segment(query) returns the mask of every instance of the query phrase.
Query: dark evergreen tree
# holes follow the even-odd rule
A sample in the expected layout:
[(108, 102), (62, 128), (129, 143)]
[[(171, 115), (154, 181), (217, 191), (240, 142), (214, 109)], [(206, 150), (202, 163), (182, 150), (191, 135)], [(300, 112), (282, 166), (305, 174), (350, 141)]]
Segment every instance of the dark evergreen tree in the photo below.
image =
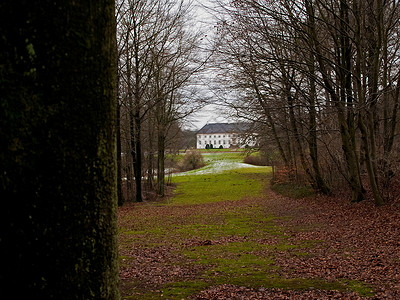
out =
[(119, 299), (116, 236), (117, 185), (116, 180), (116, 141), (115, 126), (116, 112), (115, 25), (113, 0), (55, 1), (6, 0), (0, 2), (0, 196), (2, 200), (1, 219), (4, 223), (1, 230), (0, 247), (3, 262), (8, 262), (8, 266), (1, 266), (0, 282), (3, 286), (2, 293), (13, 298), (28, 299), (37, 297), (41, 299)]

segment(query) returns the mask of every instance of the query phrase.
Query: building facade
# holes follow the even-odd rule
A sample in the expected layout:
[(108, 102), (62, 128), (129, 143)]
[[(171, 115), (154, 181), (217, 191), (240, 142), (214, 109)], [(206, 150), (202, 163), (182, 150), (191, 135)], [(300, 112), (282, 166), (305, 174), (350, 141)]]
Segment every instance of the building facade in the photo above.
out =
[(196, 149), (219, 148), (242, 148), (248, 146), (252, 147), (256, 146), (257, 142), (257, 138), (256, 134), (250, 132), (250, 124), (246, 123), (211, 123), (206, 125), (197, 132), (196, 137)]

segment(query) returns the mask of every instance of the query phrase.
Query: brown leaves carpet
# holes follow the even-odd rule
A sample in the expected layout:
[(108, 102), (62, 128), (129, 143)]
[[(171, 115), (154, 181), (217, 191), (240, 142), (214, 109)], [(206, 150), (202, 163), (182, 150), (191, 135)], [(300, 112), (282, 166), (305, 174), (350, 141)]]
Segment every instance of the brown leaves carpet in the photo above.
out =
[[(388, 204), (378, 208), (368, 201), (350, 204), (347, 199), (341, 199), (329, 197), (320, 197), (304, 199), (287, 199), (269, 191), (264, 201), (265, 209), (280, 217), (274, 221), (284, 228), (289, 243), (308, 240), (313, 244), (304, 256), (291, 255), (290, 250), (280, 251), (276, 249), (275, 258), (276, 264), (280, 266), (278, 271), (281, 277), (302, 278), (320, 278), (324, 280), (348, 279), (364, 282), (372, 287), (375, 295), (367, 299), (400, 299), (400, 209), (398, 205)], [(172, 276), (183, 278), (189, 278), (199, 271), (197, 266), (185, 266), (184, 261), (177, 269), (163, 267), (163, 262), (176, 260), (174, 249), (167, 245), (156, 250), (152, 249), (148, 254), (142, 249), (133, 250), (136, 259), (129, 270), (121, 267), (121, 277), (122, 285), (127, 284), (126, 278), (134, 276), (145, 285), (164, 284)], [(312, 289), (304, 291), (260, 288), (250, 288), (226, 284), (211, 287), (191, 297), (193, 299), (364, 299), (355, 293)], [(186, 215), (194, 214), (199, 208), (188, 207), (174, 208), (174, 214)], [(159, 214), (171, 214), (171, 208), (166, 206), (164, 210), (155, 210)], [(152, 214), (152, 207), (143, 209), (142, 214)], [(129, 207), (120, 209), (120, 214), (129, 213)], [(244, 201), (237, 201), (228, 205), (243, 205)]]

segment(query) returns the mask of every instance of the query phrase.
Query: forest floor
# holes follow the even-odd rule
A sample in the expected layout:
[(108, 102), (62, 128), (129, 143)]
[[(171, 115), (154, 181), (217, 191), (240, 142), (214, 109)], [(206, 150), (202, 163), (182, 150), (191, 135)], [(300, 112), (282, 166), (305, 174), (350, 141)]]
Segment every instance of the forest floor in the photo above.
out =
[(367, 201), (352, 205), (345, 199), (325, 197), (310, 197), (299, 199), (286, 198), (273, 192), (268, 185), (268, 168), (242, 168), (217, 174), (204, 174), (177, 177), (175, 195), (161, 202), (134, 204), (127, 204), (119, 209), (119, 237), (121, 294), (123, 299), (400, 299), (400, 208), (388, 205), (377, 208)]

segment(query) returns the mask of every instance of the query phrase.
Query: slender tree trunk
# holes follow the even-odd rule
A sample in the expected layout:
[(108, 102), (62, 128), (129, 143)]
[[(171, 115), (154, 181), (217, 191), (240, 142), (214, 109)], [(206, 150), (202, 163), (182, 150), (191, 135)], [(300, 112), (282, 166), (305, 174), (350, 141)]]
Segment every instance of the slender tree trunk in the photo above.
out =
[(282, 145), (281, 139), (279, 138), (275, 124), (270, 111), (267, 106), (261, 92), (260, 91), (257, 83), (254, 76), (249, 75), (251, 76), (252, 84), (257, 96), (258, 101), (262, 108), (267, 119), (268, 124), (271, 129), (273, 137), (278, 148), (279, 153), (286, 167), (289, 167), (289, 161)]
[(374, 199), (376, 205), (381, 205), (384, 203), (382, 195), (380, 191), (376, 177), (376, 171), (374, 165), (373, 159), (373, 155), (370, 148), (369, 141), (369, 136), (368, 131), (372, 128), (368, 128), (365, 124), (370, 121), (365, 120), (371, 115), (360, 112), (359, 120), (359, 124), (363, 145), (365, 152), (366, 165), (371, 189)]
[(135, 188), (134, 190), (133, 167), (132, 159), (131, 150), (126, 156), (125, 166), (126, 176), (126, 192), (125, 197), (126, 201), (134, 201), (134, 196)]
[[(121, 129), (121, 98), (120, 83), (119, 62), (119, 58), (116, 54), (116, 84), (117, 106), (116, 124), (117, 144), (117, 190), (118, 202), (118, 206), (122, 206), (124, 202), (124, 198), (122, 188), (122, 158)], [(116, 43), (115, 46), (115, 52), (118, 53), (118, 48)]]
[(131, 112), (131, 153), (133, 166), (133, 170), (135, 183), (135, 202), (143, 202), (142, 193), (142, 158), (141, 147), (142, 149), (141, 142), (141, 122), (139, 112), (135, 112), (133, 115)]
[[(346, 115), (345, 106), (349, 99), (347, 96), (352, 96), (348, 89), (348, 83), (352, 80), (348, 78), (350, 70), (348, 68), (346, 57), (342, 57), (338, 58), (338, 64), (341, 68), (338, 73), (341, 74), (339, 80), (341, 87), (341, 95), (338, 96), (332, 85), (331, 80), (328, 74), (326, 63), (319, 44), (316, 31), (314, 10), (311, 1), (305, 0), (306, 9), (308, 14), (310, 29), (310, 36), (314, 45), (316, 57), (323, 80), (324, 86), (336, 107), (338, 120), (342, 143), (342, 147), (345, 157), (349, 176), (348, 180), (352, 193), (352, 202), (358, 202), (364, 200), (364, 189), (361, 181), (359, 161), (358, 155), (356, 150), (355, 137), (354, 114), (349, 108)], [(347, 48), (348, 38), (345, 34), (345, 29), (341, 28), (341, 52), (339, 49), (338, 53), (349, 53)], [(343, 10), (347, 4), (341, 1), (341, 9)]]
[[(366, 32), (368, 48), (367, 50), (368, 54), (367, 60), (368, 64), (367, 70), (368, 86), (368, 103), (366, 100), (364, 95), (360, 95), (359, 101), (361, 106), (360, 111), (359, 124), (363, 145), (365, 152), (366, 165), (369, 181), (374, 199), (377, 205), (382, 205), (384, 201), (379, 187), (376, 160), (376, 137), (377, 123), (376, 108), (378, 97), (378, 77), (380, 72), (379, 61), (381, 46), (381, 24), (379, 16), (382, 13), (381, 0), (367, 2), (367, 28)], [(356, 53), (361, 57), (362, 53)]]
[(165, 192), (165, 139), (166, 141), (165, 134), (163, 128), (159, 128), (158, 131), (158, 158), (157, 179), (157, 190), (159, 195), (164, 196)]
[(307, 162), (305, 156), (299, 132), (296, 124), (296, 120), (295, 118), (293, 98), (290, 94), (290, 91), (287, 91), (286, 94), (289, 112), (289, 116), (290, 120), (291, 130), (293, 133), (295, 146), (297, 149), (297, 155), (299, 156), (301, 164), (306, 174), (309, 181), (314, 188), (316, 188), (314, 178), (311, 172)]
[(119, 299), (118, 284), (118, 258), (116, 237), (117, 183), (116, 149), (115, 36), (114, 1), (102, 0), (90, 1), (41, 1), (40, 4), (30, 1), (2, 1), (0, 5), (0, 27), (2, 35), (0, 42), (0, 197), (2, 201), (1, 218), (3, 222), (0, 240), (0, 247), (3, 260), (8, 260), (7, 267), (3, 265), (0, 277), (3, 294), (25, 299)]
[(124, 202), (124, 199), (122, 189), (122, 159), (121, 154), (122, 150), (121, 143), (121, 129), (120, 125), (121, 121), (120, 110), (120, 106), (118, 102), (117, 105), (117, 112), (116, 123), (117, 123), (116, 127), (117, 135), (117, 190), (118, 202), (118, 206), (122, 206)]
[(147, 156), (146, 154), (147, 160), (147, 189), (150, 190), (154, 190), (154, 180), (155, 160), (155, 156), (154, 141), (153, 143), (154, 137), (154, 118), (152, 118), (151, 113), (150, 113), (148, 117), (147, 127), (148, 133), (148, 143)]
[(315, 63), (314, 58), (314, 54), (310, 52), (309, 69), (310, 74), (309, 79), (310, 90), (309, 101), (309, 136), (308, 141), (310, 156), (314, 173), (314, 178), (317, 190), (323, 194), (329, 194), (330, 190), (322, 176), (320, 169), (319, 162), (318, 154), (317, 133), (317, 127), (316, 96), (316, 88), (314, 78), (315, 73), (315, 69), (314, 65)]
[(386, 123), (385, 130), (384, 153), (385, 161), (389, 162), (389, 157), (393, 149), (395, 135), (397, 126), (398, 112), (400, 104), (400, 78), (399, 76), (395, 90), (391, 92), (391, 95), (393, 103), (393, 107), (391, 113), (390, 121)]

